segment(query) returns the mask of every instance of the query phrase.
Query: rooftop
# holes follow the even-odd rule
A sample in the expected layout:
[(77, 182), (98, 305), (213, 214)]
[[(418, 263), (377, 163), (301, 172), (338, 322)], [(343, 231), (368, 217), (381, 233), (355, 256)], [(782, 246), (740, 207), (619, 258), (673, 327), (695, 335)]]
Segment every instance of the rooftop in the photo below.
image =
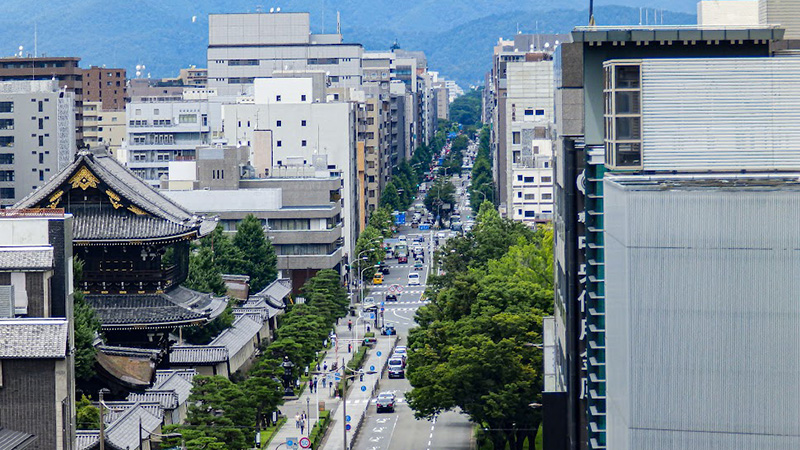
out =
[(645, 26), (585, 26), (575, 27), (571, 33), (573, 42), (599, 43), (604, 42), (641, 42), (664, 41), (699, 41), (754, 40), (775, 41), (783, 39), (785, 30), (777, 25), (749, 26), (727, 26), (671, 25), (661, 26), (647, 25)]
[(728, 190), (763, 190), (767, 191), (780, 190), (800, 191), (800, 173), (759, 174), (755, 173), (735, 174), (716, 174), (668, 175), (659, 176), (651, 175), (620, 175), (608, 174), (607, 179), (628, 189), (637, 190), (687, 190), (724, 188)]
[(52, 269), (53, 265), (53, 250), (52, 246), (23, 247), (10, 247), (4, 246), (0, 248), (0, 271), (12, 270), (27, 271), (39, 271)]
[(48, 359), (65, 358), (67, 350), (68, 321), (64, 318), (21, 318), (17, 319), (0, 319), (0, 359)]

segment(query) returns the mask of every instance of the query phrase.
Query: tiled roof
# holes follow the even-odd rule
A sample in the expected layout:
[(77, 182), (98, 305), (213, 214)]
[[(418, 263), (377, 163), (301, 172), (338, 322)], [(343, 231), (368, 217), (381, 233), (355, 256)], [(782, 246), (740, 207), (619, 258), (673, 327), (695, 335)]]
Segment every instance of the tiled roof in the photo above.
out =
[(94, 445), (96, 446), (99, 440), (99, 430), (76, 430), (76, 450), (86, 450)]
[(0, 270), (47, 270), (53, 268), (53, 250), (52, 246), (25, 247), (5, 247), (0, 247)]
[(167, 370), (157, 370), (155, 379), (154, 386), (158, 386), (169, 378), (174, 374), (177, 374), (185, 379), (191, 383), (193, 379), (197, 374), (196, 370), (192, 369), (171, 369)]
[(174, 222), (150, 215), (142, 216), (133, 214), (122, 209), (115, 209), (98, 205), (93, 205), (89, 207), (81, 207), (73, 206), (70, 211), (74, 216), (74, 241), (119, 240), (152, 239), (174, 237), (196, 232), (197, 228), (190, 223), (186, 224)]
[(155, 355), (144, 352), (130, 352), (114, 350), (108, 351), (108, 347), (102, 346), (98, 346), (98, 351), (96, 355), (97, 363), (100, 369), (120, 382), (132, 389), (142, 389), (150, 385), (154, 373), (158, 358), (158, 351)]
[(5, 428), (0, 428), (0, 450), (22, 450), (28, 448), (37, 439), (34, 435)]
[[(103, 401), (107, 408), (104, 415), (104, 422), (107, 424), (111, 424), (123, 416), (127, 411), (129, 409), (138, 405), (150, 413), (158, 417), (163, 419), (164, 415), (164, 408), (160, 402), (154, 401)], [(96, 402), (92, 402), (95, 407), (99, 406)]]
[(179, 373), (175, 373), (170, 377), (159, 384), (154, 386), (154, 390), (171, 391), (177, 395), (178, 403), (181, 404), (187, 401), (193, 386), (192, 382), (187, 380)]
[[(105, 433), (106, 449), (125, 450), (139, 448), (139, 442), (140, 432), (145, 440), (162, 425), (162, 418), (150, 412), (149, 408), (137, 404), (124, 412), (111, 424), (106, 428)], [(77, 435), (77, 450), (93, 450), (99, 448), (99, 431), (89, 430), (78, 430)]]
[(66, 358), (67, 344), (68, 323), (66, 319), (60, 318), (21, 318), (19, 319), (0, 319), (0, 358), (20, 358), (24, 359), (53, 358)]
[(96, 311), (99, 320), (104, 328), (110, 329), (117, 328), (125, 328), (141, 325), (161, 325), (168, 327), (211, 320), (223, 312), (227, 303), (227, 299), (213, 297), (209, 294), (204, 294), (179, 286), (165, 293), (159, 294), (118, 294), (86, 295), (86, 299)]
[(246, 316), (239, 316), (233, 323), (231, 327), (225, 330), (208, 345), (213, 346), (223, 346), (227, 348), (229, 357), (236, 355), (241, 349), (252, 342), (252, 341), (261, 330), (262, 324)]
[(169, 390), (148, 390), (144, 392), (131, 392), (127, 397), (129, 401), (136, 402), (158, 402), (164, 410), (172, 410), (177, 409), (180, 403), (176, 392)]
[(182, 346), (173, 346), (170, 355), (170, 363), (181, 365), (202, 365), (222, 363), (228, 360), (228, 351), (226, 347), (221, 346), (184, 345)]
[[(41, 204), (84, 166), (106, 186), (123, 200), (125, 204), (129, 204), (161, 220), (193, 229), (201, 236), (210, 233), (216, 227), (216, 222), (193, 214), (157, 191), (112, 157), (103, 149), (95, 149), (91, 151), (79, 151), (72, 163), (39, 188), (14, 205), (14, 208), (31, 208)], [(72, 211), (69, 205), (65, 205), (66, 210), (75, 216), (75, 227), (79, 227), (80, 211)], [(89, 224), (84, 224), (82, 230), (87, 231), (92, 230)], [(81, 239), (96, 239), (90, 235), (82, 235)], [(130, 231), (130, 228), (122, 227), (119, 231)], [(131, 212), (128, 217), (133, 218), (137, 215)], [(148, 236), (153, 238), (161, 236)], [(110, 239), (107, 237), (98, 239)]]
[(286, 308), (283, 300), (291, 293), (291, 282), (287, 279), (277, 279), (258, 293), (249, 297), (251, 298), (255, 297), (257, 299), (262, 298), (268, 302), (272, 307), (280, 309)]

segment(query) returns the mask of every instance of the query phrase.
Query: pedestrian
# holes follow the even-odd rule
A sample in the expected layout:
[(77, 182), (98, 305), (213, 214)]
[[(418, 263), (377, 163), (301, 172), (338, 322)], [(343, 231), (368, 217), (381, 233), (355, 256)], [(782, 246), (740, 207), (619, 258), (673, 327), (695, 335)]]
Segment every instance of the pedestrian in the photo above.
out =
[(326, 360), (323, 364), (323, 371), (327, 372), (328, 371), (328, 367), (327, 362)]
[(351, 332), (352, 330), (352, 320), (348, 320), (348, 328)]
[(313, 393), (313, 381), (311, 380), (308, 381), (309, 391), (311, 393)]
[(313, 392), (317, 392), (317, 387), (318, 379), (315, 375), (313, 382), (313, 388), (314, 386)]
[(322, 379), (322, 387), (325, 388), (326, 386), (326, 379), (328, 378), (324, 377)]
[(296, 428), (299, 428), (300, 426), (301, 421), (301, 417), (299, 413), (297, 413), (295, 417), (296, 424)]
[(301, 434), (305, 433), (304, 432), (305, 426), (305, 420), (304, 420), (301, 418), (299, 426), (300, 428)]
[(352, 344), (350, 343), (348, 343), (348, 353), (351, 353), (352, 348)]
[(316, 371), (319, 372), (320, 370), (320, 365), (318, 362), (316, 365)]

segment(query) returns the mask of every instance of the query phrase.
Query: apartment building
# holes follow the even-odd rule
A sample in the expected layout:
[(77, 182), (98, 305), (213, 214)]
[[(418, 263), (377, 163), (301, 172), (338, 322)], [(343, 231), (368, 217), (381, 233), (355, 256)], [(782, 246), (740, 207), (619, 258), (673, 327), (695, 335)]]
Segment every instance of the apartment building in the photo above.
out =
[(161, 177), (168, 177), (169, 161), (194, 159), (197, 146), (206, 146), (210, 144), (209, 109), (207, 98), (192, 95), (192, 89), (182, 90), (180, 100), (171, 94), (166, 97), (154, 96), (142, 96), (131, 101), (126, 107), (127, 137), (121, 149), (123, 159), (127, 162), (127, 166), (138, 176), (153, 186), (158, 186)]
[(6, 207), (12, 205), (46, 182), (49, 178), (71, 162), (76, 150), (74, 118), (74, 103), (73, 94), (59, 87), (58, 81), (48, 80), (46, 81), (10, 81), (0, 82), (0, 206)]
[(127, 161), (124, 153), (120, 151), (123, 144), (127, 137), (126, 112), (124, 109), (118, 110), (108, 110), (104, 109), (101, 102), (97, 101), (84, 101), (84, 142), (91, 147), (104, 146), (108, 147), (110, 154), (114, 155), (119, 161)]
[(254, 81), (254, 96), (240, 99), (238, 103), (221, 105), (225, 133), (223, 138), (230, 144), (250, 147), (250, 160), (257, 178), (288, 177), (302, 167), (325, 171), (325, 177), (342, 178), (342, 207), (349, 213), (344, 220), (344, 251), (348, 256), (353, 248), (357, 232), (356, 217), (358, 217), (356, 171), (357, 128), (356, 103), (348, 101), (327, 101), (324, 83), (314, 83), (315, 77), (313, 73), (304, 78), (259, 78)]
[(209, 14), (208, 74), (208, 87), (216, 89), (221, 97), (235, 97), (252, 91), (254, 78), (270, 78), (274, 71), (295, 70), (299, 71), (318, 70), (329, 74), (331, 85), (335, 87), (359, 87), (362, 81), (361, 57), (364, 51), (360, 44), (343, 43), (342, 34), (311, 34), (309, 13), (277, 13), (222, 14)]
[(101, 109), (108, 111), (119, 111), (124, 110), (126, 103), (129, 99), (127, 95), (127, 89), (126, 70), (121, 68), (109, 68), (92, 66), (88, 69), (84, 69), (83, 78), (84, 102), (101, 102)]
[[(724, 343), (708, 336), (726, 334), (726, 330), (748, 333), (749, 322), (782, 328), (782, 322), (769, 319), (795, 314), (772, 295), (758, 297), (765, 302), (756, 307), (742, 298), (748, 294), (725, 281), (728, 275), (759, 285), (745, 266), (752, 265), (783, 273), (774, 263), (774, 242), (764, 242), (764, 261), (749, 252), (754, 241), (736, 221), (775, 215), (779, 203), (793, 197), (793, 188), (785, 175), (771, 172), (797, 171), (796, 151), (780, 136), (790, 130), (783, 98), (792, 103), (796, 85), (778, 59), (769, 62), (770, 47), (780, 42), (784, 31), (775, 27), (664, 27), (580, 27), (557, 49), (556, 94), (558, 137), (555, 141), (555, 311), (552, 334), (544, 339), (555, 347), (545, 368), (552, 367), (553, 382), (542, 399), (546, 448), (593, 449), (614, 448), (730, 448), (733, 444), (753, 448), (792, 448), (797, 445), (793, 425), (772, 418), (751, 404), (735, 406), (743, 398), (725, 398), (729, 392), (757, 392), (758, 403), (777, 405), (797, 395), (797, 389), (773, 381), (774, 371), (794, 370), (780, 365), (787, 355), (768, 343), (754, 360), (735, 338)], [(759, 390), (741, 373), (748, 360), (765, 371), (757, 376), (773, 391)], [(723, 203), (739, 198), (744, 203), (723, 213)], [(696, 295), (702, 295), (703, 312), (688, 305)], [(776, 137), (765, 137), (779, 123), (787, 124)], [(714, 268), (731, 261), (726, 275)], [(753, 211), (753, 202), (765, 204), (765, 211)], [(682, 283), (671, 283), (672, 277), (685, 277)], [(775, 218), (779, 228), (786, 218)], [(732, 350), (737, 358), (723, 357)], [(702, 283), (691, 280), (702, 274)], [(650, 265), (658, 259), (659, 270)]]
[(296, 293), (318, 270), (331, 269), (341, 272), (344, 257), (344, 215), (342, 204), (342, 177), (330, 171), (325, 155), (317, 155), (312, 163), (282, 166), (277, 174), (267, 177), (258, 177), (249, 162), (251, 154), (249, 147), (199, 147), (196, 161), (175, 161), (170, 163), (170, 179), (162, 182), (163, 194), (194, 213), (218, 216), (219, 222), (226, 232), (235, 233), (237, 224), (248, 214), (253, 214), (264, 223), (266, 235), (276, 250), (279, 278), (289, 278)]
[(542, 135), (537, 137), (525, 136), (526, 144), (518, 151), (512, 164), (511, 175), (510, 218), (517, 221), (523, 222), (533, 227), (538, 223), (552, 221), (554, 204), (553, 192), (552, 139), (548, 134), (546, 128), (528, 130), (534, 135), (539, 131)]
[(71, 94), (74, 103), (73, 110), (74, 119), (73, 124), (75, 130), (74, 134), (77, 146), (81, 146), (83, 139), (82, 131), (83, 127), (83, 80), (84, 70), (79, 67), (80, 57), (51, 57), (47, 56), (37, 57), (10, 57), (0, 58), (0, 81), (12, 81), (57, 80), (59, 88), (65, 88)]

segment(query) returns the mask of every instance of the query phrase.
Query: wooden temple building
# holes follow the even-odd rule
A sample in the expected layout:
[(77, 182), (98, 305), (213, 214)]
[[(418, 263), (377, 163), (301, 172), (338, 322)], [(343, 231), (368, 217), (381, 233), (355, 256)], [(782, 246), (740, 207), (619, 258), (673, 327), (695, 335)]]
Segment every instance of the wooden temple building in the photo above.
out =
[(106, 153), (105, 149), (80, 150), (71, 164), (17, 204), (14, 208), (62, 208), (73, 216), (73, 253), (85, 263), (79, 288), (97, 312), (107, 344), (119, 346), (164, 351), (168, 346), (169, 334), (181, 327), (205, 323), (223, 313), (228, 301), (179, 286), (187, 278), (190, 246), (192, 241), (210, 233), (216, 227), (216, 221), (194, 215), (162, 195)]

